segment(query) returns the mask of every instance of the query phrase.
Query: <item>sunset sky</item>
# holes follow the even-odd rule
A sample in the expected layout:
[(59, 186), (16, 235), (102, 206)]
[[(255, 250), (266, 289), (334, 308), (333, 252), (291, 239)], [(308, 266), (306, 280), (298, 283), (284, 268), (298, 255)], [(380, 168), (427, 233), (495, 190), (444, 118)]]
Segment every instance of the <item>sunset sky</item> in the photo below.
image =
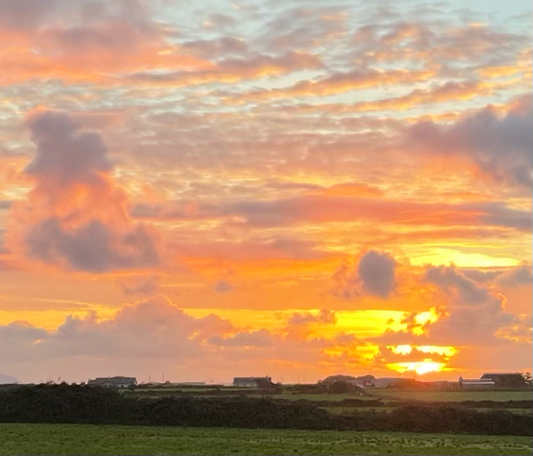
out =
[(95, 376), (130, 375), (137, 379), (230, 382), (233, 376), (270, 375), (275, 382), (315, 381), (331, 374), (394, 376), (454, 380), (493, 371), (532, 371), (532, 160), (533, 150), (531, 1), (305, 0), (0, 0), (0, 373), (28, 382), (52, 380), (83, 381)]

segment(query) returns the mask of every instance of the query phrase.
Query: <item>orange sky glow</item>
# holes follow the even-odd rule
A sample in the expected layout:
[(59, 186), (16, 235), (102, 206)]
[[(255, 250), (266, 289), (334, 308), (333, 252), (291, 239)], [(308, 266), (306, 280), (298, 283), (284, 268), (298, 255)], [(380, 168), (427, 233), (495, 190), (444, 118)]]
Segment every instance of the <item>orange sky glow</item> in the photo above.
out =
[(0, 118), (0, 373), (28, 383), (55, 378), (78, 382), (94, 376), (131, 375), (142, 381), (161, 376), (174, 381), (230, 382), (234, 376), (269, 375), (276, 380), (313, 382), (333, 374), (454, 380), (493, 371), (532, 371), (532, 227), (531, 206), (533, 138), (530, 2), (515, 0), (512, 6), (472, 0), (466, 8), (459, 0), (436, 2), (254, 0), (239, 2), (201, 0), (189, 3), (140, 0), (41, 0), (4, 0), (0, 5)]

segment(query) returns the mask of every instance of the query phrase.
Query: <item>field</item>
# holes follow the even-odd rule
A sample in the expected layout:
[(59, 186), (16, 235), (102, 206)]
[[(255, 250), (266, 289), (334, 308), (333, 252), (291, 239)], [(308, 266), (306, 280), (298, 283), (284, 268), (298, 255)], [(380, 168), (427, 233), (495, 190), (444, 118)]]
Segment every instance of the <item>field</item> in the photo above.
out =
[(155, 427), (133, 426), (33, 424), (0, 424), (0, 455), (85, 455), (89, 454), (110, 455), (269, 455), (291, 454), (322, 455), (384, 454), (403, 455), (429, 454), (436, 455), (531, 455), (533, 449), (530, 437), (497, 436), (362, 432), (312, 431), (245, 429)]
[[(304, 393), (293, 392), (285, 389), (278, 393), (269, 393), (265, 394), (274, 399), (321, 401), (341, 401), (347, 399), (372, 400), (380, 399), (385, 402), (410, 401), (439, 402), (486, 401), (496, 401), (500, 402), (526, 400), (533, 400), (533, 394), (531, 390), (493, 390), (489, 391), (471, 390), (464, 391), (452, 390), (409, 390), (378, 388), (370, 388), (366, 390), (368, 396), (362, 396), (355, 393), (330, 394)], [(186, 388), (145, 388), (139, 387), (132, 391), (120, 391), (124, 394), (145, 397), (159, 397), (173, 395), (185, 395), (209, 397), (234, 396), (245, 396), (256, 397), (265, 395), (255, 389), (227, 387), (219, 388), (208, 387)]]
[(533, 400), (533, 393), (530, 391), (508, 391), (504, 390), (486, 391), (418, 391), (406, 390), (384, 389), (372, 389), (370, 393), (374, 399), (379, 398), (390, 401), (405, 400), (444, 402), (479, 401), (497, 401), (502, 402), (506, 401), (529, 400)]
[[(343, 415), (347, 415), (356, 414), (360, 412), (382, 412), (385, 410), (391, 410), (387, 407), (355, 407), (331, 406), (329, 407), (320, 407), (332, 414)], [(498, 410), (504, 410), (512, 413), (524, 415), (530, 415), (533, 413), (531, 408), (498, 408)], [(481, 412), (487, 411), (491, 409), (485, 408), (468, 408), (471, 410), (475, 410)]]

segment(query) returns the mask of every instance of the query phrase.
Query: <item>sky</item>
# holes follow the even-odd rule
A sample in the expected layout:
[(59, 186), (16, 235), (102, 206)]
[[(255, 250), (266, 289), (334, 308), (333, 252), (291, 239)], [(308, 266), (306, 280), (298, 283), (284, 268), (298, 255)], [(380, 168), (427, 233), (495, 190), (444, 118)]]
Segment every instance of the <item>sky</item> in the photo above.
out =
[(532, 68), (531, 2), (444, 1), (266, 0), (237, 1), (213, 0), (0, 0), (0, 372), (24, 382), (55, 381), (81, 382), (96, 376), (126, 375), (148, 380), (227, 382), (235, 376), (270, 375), (275, 382), (313, 382), (333, 374), (454, 380), (496, 371), (532, 371)]

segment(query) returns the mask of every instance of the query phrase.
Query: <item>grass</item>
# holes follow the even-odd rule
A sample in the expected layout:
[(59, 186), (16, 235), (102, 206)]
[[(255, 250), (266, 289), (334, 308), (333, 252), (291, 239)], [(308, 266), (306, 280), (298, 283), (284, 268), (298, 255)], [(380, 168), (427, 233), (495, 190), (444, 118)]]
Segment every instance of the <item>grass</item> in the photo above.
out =
[(491, 400), (496, 401), (525, 400), (533, 400), (533, 394), (530, 390), (522, 391), (428, 391), (417, 391), (386, 389), (373, 389), (369, 391), (373, 399), (379, 398), (392, 401), (399, 400), (410, 400), (423, 401), (446, 402), (479, 401)]
[(355, 393), (333, 394), (308, 394), (304, 393), (302, 394), (284, 393), (280, 395), (273, 395), (272, 398), (278, 398), (290, 400), (299, 400), (303, 399), (311, 401), (341, 401), (345, 399), (374, 400), (375, 400), (375, 397), (366, 396), (362, 396)]
[[(378, 388), (370, 388), (366, 390), (369, 396), (361, 396), (356, 393), (333, 394), (295, 393), (285, 390), (278, 394), (265, 394), (274, 399), (322, 401), (340, 401), (347, 399), (373, 400), (378, 399), (388, 402), (413, 400), (417, 401), (440, 402), (481, 401), (489, 400), (502, 402), (513, 400), (533, 400), (533, 392), (529, 390), (517, 391), (502, 390), (480, 391), (473, 390), (463, 391), (454, 390), (450, 391), (444, 390), (421, 391)], [(191, 396), (197, 396), (200, 392), (202, 397), (234, 397), (240, 395), (252, 397), (262, 397), (266, 395), (255, 389), (247, 388), (225, 387), (218, 390), (212, 387), (185, 387), (145, 388), (141, 386), (132, 391), (119, 391), (125, 394), (146, 397), (158, 397), (170, 395)]]
[[(361, 412), (386, 412), (391, 410), (395, 407), (352, 407), (336, 406), (334, 407), (320, 407), (323, 409), (334, 415), (350, 415), (357, 414)], [(470, 410), (476, 410), (480, 412), (496, 411), (503, 410), (513, 413), (521, 415), (530, 415), (533, 413), (531, 409), (511, 408), (467, 408)]]
[(276, 430), (225, 429), (219, 428), (197, 428), (84, 425), (35, 424), (0, 424), (0, 455), (221, 455), (285, 455), (289, 454), (322, 455), (384, 454), (405, 455), (431, 454), (436, 455), (530, 455), (533, 450), (530, 437), (395, 433)]

